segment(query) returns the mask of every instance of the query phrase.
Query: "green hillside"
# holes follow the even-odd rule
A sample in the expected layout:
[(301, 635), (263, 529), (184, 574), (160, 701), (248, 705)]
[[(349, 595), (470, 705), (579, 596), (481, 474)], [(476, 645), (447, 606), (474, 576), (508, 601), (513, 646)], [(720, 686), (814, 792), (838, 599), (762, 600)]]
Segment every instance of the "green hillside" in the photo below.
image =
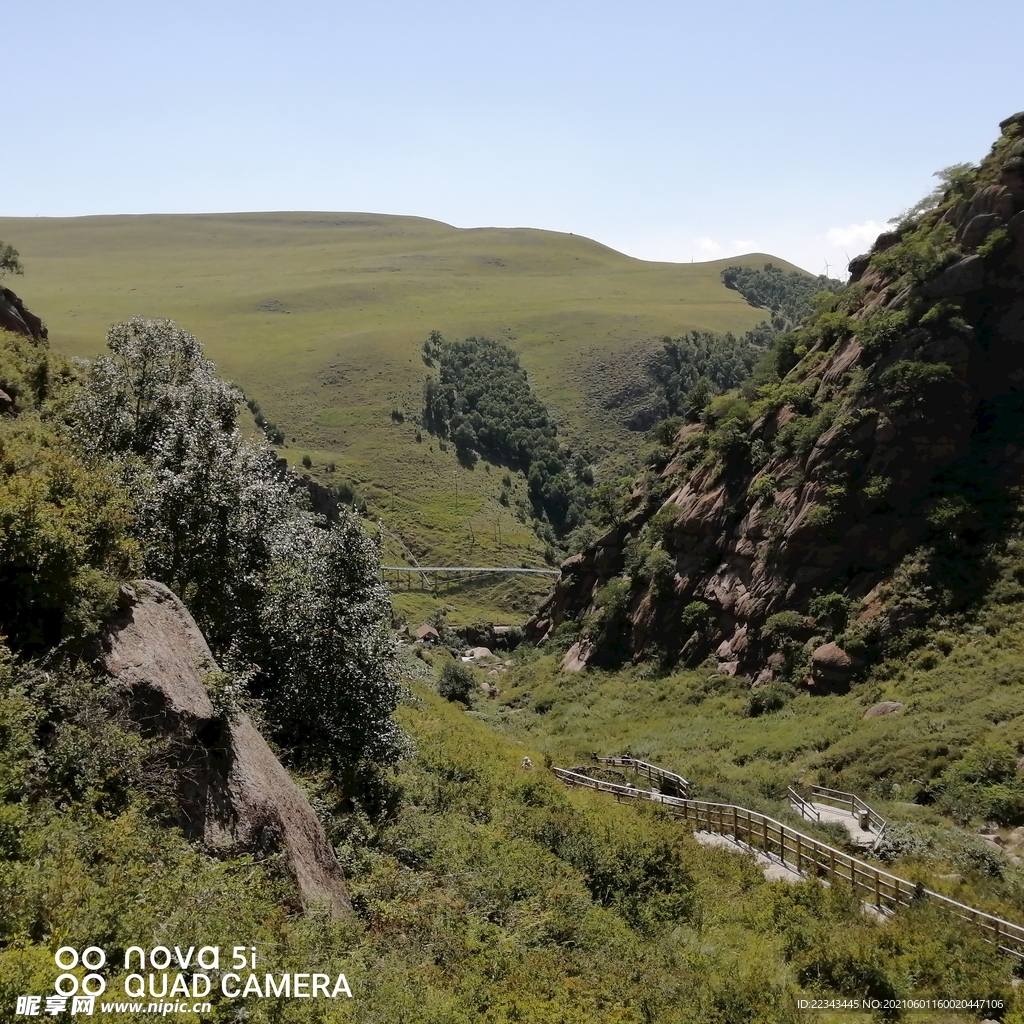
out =
[[(540, 545), (530, 530), (499, 505), (500, 480), (482, 467), (466, 470), (431, 440), (414, 441), (425, 369), (419, 346), (433, 328), (452, 340), (475, 334), (505, 339), (518, 351), (537, 391), (563, 425), (568, 442), (586, 442), (598, 457), (635, 451), (638, 437), (623, 428), (624, 410), (646, 384), (638, 374), (638, 357), (662, 336), (694, 329), (746, 331), (763, 317), (719, 280), (725, 261), (689, 265), (638, 261), (583, 237), (529, 229), (459, 229), (427, 219), (363, 214), (269, 213), (223, 215), (0, 219), (0, 236), (19, 248), (26, 271), (17, 288), (29, 308), (44, 314), (55, 350), (79, 357), (99, 353), (108, 325), (135, 315), (172, 318), (203, 341), (207, 353), (287, 435), (285, 454), (295, 463), (308, 454), (314, 475), (354, 482), (375, 513), (422, 559), (445, 563), (539, 563)], [(533, 590), (477, 588), (471, 604), (492, 614), (521, 620)], [(434, 603), (425, 599), (401, 602), (418, 615)], [(756, 254), (727, 263), (760, 266), (767, 258)], [(402, 558), (402, 545), (394, 540), (388, 558)], [(392, 409), (407, 414), (403, 423), (392, 418)]]

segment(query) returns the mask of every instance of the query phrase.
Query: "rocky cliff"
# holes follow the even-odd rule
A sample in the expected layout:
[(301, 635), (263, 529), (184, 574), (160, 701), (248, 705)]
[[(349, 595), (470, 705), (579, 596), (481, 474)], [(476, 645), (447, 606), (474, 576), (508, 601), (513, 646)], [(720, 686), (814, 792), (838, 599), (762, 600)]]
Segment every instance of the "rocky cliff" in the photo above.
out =
[(10, 289), (0, 287), (0, 328), (31, 338), (36, 341), (46, 341), (48, 334), (47, 329), (39, 318), (26, 309), (21, 299)]
[(170, 741), (180, 825), (187, 837), (222, 855), (282, 853), (305, 904), (325, 906), (336, 917), (350, 907), (341, 867), (307, 798), (292, 780), (247, 715), (214, 708), (206, 684), (217, 677), (218, 668), (200, 630), (185, 607), (166, 586), (152, 581), (141, 581), (131, 590), (124, 590), (123, 609), (103, 638), (103, 663), (130, 717), (147, 733)]
[(647, 470), (633, 495), (633, 512), (589, 550), (564, 562), (554, 594), (527, 626), (530, 639), (541, 641), (567, 620), (583, 627), (565, 662), (569, 668), (658, 652), (671, 660), (698, 661), (715, 652), (723, 672), (747, 674), (758, 684), (786, 675), (823, 688), (844, 683), (874, 648), (920, 621), (935, 602), (915, 610), (912, 590), (944, 585), (935, 575), (936, 559), (966, 565), (1006, 520), (1024, 462), (1024, 112), (1002, 122), (1000, 137), (979, 167), (951, 169), (931, 205), (877, 240), (871, 252), (850, 262), (850, 285), (836, 298), (823, 297), (820, 311), (803, 329), (783, 339), (775, 351), (777, 374), (712, 403), (699, 422), (682, 426), (671, 453)]

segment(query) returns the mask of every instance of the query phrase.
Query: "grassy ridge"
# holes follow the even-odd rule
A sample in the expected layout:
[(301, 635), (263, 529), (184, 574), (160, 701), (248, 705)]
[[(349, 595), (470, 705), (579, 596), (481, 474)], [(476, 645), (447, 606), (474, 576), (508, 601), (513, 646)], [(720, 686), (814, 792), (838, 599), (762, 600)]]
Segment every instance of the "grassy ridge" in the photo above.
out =
[[(497, 504), (500, 482), (479, 467), (472, 473), (428, 440), (416, 444), (414, 423), (392, 421), (391, 409), (419, 412), (424, 373), (419, 345), (432, 328), (455, 340), (473, 334), (499, 337), (517, 348), (541, 398), (565, 425), (565, 433), (608, 453), (635, 442), (608, 404), (628, 384), (637, 352), (688, 329), (745, 331), (763, 317), (719, 281), (725, 261), (688, 265), (640, 262), (580, 236), (525, 229), (458, 229), (426, 219), (363, 214), (271, 213), (255, 214), (28, 219), (0, 218), (0, 236), (18, 246), (27, 270), (17, 289), (31, 309), (44, 313), (55, 349), (69, 355), (90, 356), (100, 351), (107, 326), (131, 315), (172, 318), (201, 339), (222, 373), (237, 382), (287, 434), (289, 459), (311, 456), (315, 474), (334, 461), (339, 473), (360, 484), (371, 508), (399, 532), (409, 547), (445, 564), (535, 561), (540, 547), (530, 532)], [(478, 588), (468, 602), (500, 615), (498, 600), (486, 600)], [(727, 262), (760, 267), (767, 257), (757, 255)], [(496, 521), (501, 521), (502, 549), (498, 550)]]

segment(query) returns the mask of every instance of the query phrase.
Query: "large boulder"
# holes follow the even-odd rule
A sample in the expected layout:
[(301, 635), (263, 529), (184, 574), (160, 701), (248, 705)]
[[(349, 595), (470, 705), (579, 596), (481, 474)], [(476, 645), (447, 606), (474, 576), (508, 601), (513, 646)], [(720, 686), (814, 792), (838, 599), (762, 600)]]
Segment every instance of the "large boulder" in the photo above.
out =
[(844, 687), (850, 682), (856, 667), (854, 660), (846, 651), (834, 642), (830, 642), (815, 649), (812, 655), (811, 677), (812, 683), (816, 688), (829, 689)]
[(29, 337), (36, 341), (46, 341), (48, 334), (47, 329), (39, 318), (26, 309), (21, 299), (11, 290), (0, 287), (0, 328)]
[(589, 658), (592, 652), (592, 645), (585, 639), (572, 645), (562, 659), (561, 666), (562, 671), (576, 672), (583, 671), (587, 666)]
[(890, 714), (900, 711), (904, 706), (901, 702), (893, 701), (884, 701), (874, 705), (866, 710), (863, 716), (866, 719), (884, 716)]
[(140, 581), (133, 590), (125, 590), (122, 610), (103, 637), (103, 663), (132, 719), (148, 734), (168, 739), (173, 756), (179, 824), (187, 837), (219, 855), (283, 853), (305, 905), (324, 905), (335, 918), (349, 911), (350, 904), (342, 870), (310, 804), (246, 714), (217, 714), (203, 680), (219, 669), (202, 634), (186, 608), (165, 585), (152, 581)]

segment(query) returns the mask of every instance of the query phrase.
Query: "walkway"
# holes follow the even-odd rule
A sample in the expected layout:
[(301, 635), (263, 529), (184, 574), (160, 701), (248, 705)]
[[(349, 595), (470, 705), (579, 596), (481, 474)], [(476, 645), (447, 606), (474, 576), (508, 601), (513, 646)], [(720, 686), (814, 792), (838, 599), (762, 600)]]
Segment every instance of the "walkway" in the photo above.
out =
[[(736, 805), (703, 801), (595, 779), (578, 770), (551, 769), (565, 785), (584, 787), (613, 795), (616, 800), (642, 800), (660, 803), (669, 814), (693, 825), (695, 833), (709, 832), (728, 839), (734, 848), (756, 848), (797, 875), (847, 883), (862, 900), (866, 899), (881, 913), (925, 899), (936, 903), (1006, 953), (1024, 960), (1024, 926), (967, 905), (888, 872), (878, 866), (814, 838), (764, 814)], [(674, 786), (689, 794), (689, 782), (658, 767), (631, 757), (610, 759), (594, 756), (594, 761), (620, 765), (642, 774), (653, 781), (671, 777)], [(815, 787), (812, 795), (833, 809), (835, 802), (850, 795)], [(794, 791), (790, 793), (808, 807), (807, 813), (821, 813)], [(886, 823), (876, 816), (880, 831)]]
[(699, 830), (693, 832), (693, 837), (700, 845), (724, 849), (753, 856), (756, 863), (760, 867), (765, 878), (769, 880), (779, 880), (795, 883), (804, 881), (806, 876), (782, 862), (777, 855), (766, 853), (740, 840), (713, 832)]
[(853, 845), (865, 850), (873, 849), (884, 832), (888, 822), (855, 794), (819, 786), (812, 786), (810, 800), (806, 799), (792, 786), (789, 790), (790, 806), (803, 818), (817, 823), (830, 822), (841, 824), (846, 830)]

